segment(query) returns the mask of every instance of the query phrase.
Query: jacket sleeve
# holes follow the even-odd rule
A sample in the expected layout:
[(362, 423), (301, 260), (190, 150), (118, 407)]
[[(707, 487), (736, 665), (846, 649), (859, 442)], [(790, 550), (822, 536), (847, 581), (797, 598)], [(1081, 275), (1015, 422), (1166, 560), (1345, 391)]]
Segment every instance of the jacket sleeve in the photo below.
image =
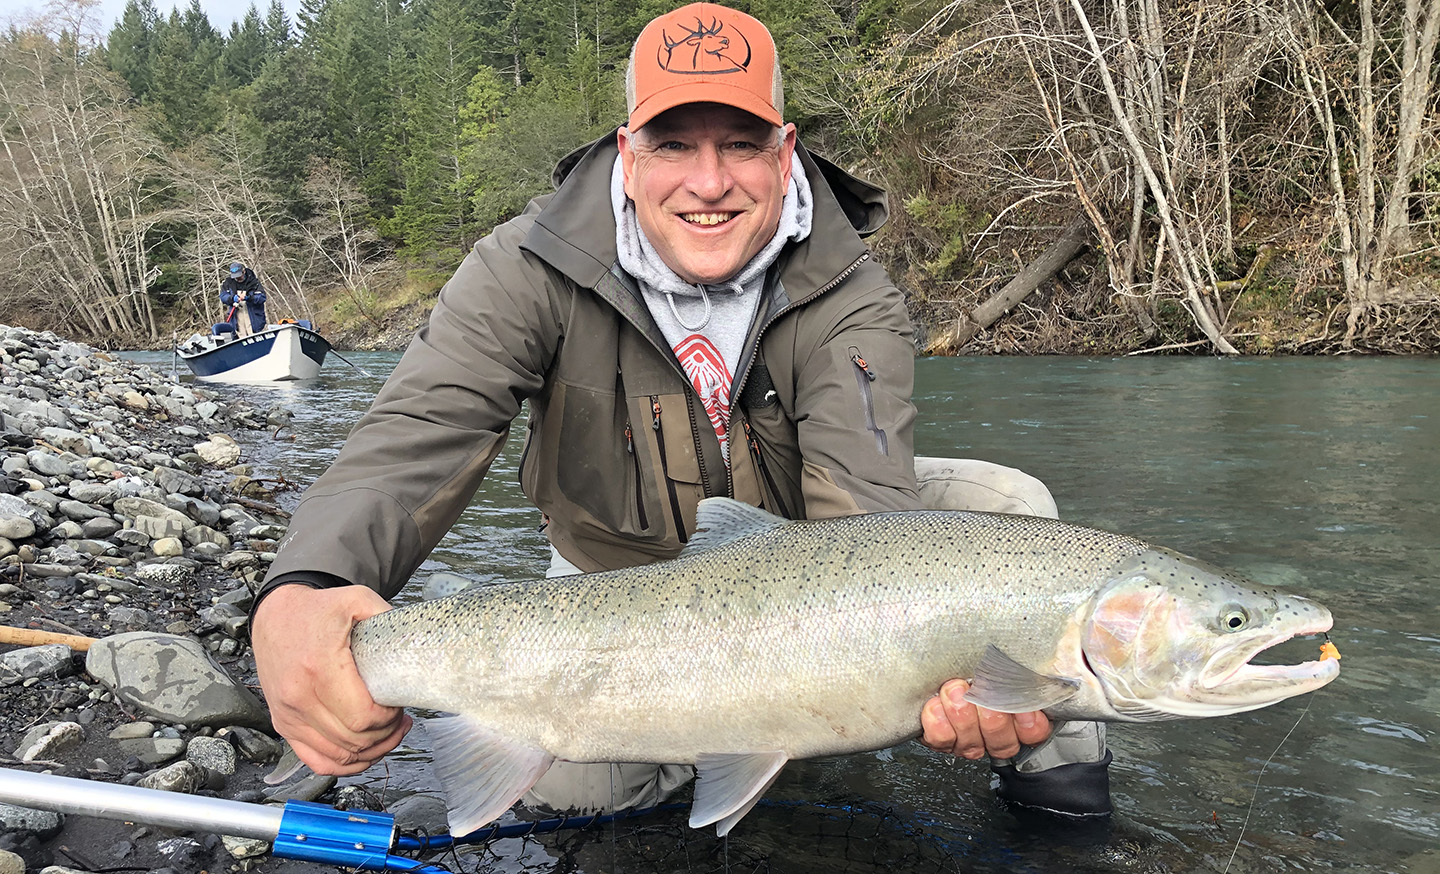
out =
[(370, 587), (391, 598), (456, 521), (504, 444), (511, 423), (526, 398), (540, 388), (561, 334), (557, 291), (560, 279), (518, 246), (531, 220), (522, 216), (478, 242), (440, 294), (427, 326), (417, 334), (371, 407), (355, 427), (334, 464), (304, 493), (262, 592), (284, 574), (321, 574)]
[(226, 286), (222, 285), (220, 292), (220, 300), (223, 306), (230, 306), (234, 304), (235, 297), (235, 293), (233, 289)]
[(845, 283), (830, 292), (823, 308), (827, 320), (814, 335), (813, 347), (797, 350), (794, 415), (802, 461), (801, 484), (807, 518), (826, 518), (863, 512), (921, 508), (915, 480), (913, 435), (915, 412), (911, 399), (914, 377), (913, 331), (902, 294), (872, 260)]

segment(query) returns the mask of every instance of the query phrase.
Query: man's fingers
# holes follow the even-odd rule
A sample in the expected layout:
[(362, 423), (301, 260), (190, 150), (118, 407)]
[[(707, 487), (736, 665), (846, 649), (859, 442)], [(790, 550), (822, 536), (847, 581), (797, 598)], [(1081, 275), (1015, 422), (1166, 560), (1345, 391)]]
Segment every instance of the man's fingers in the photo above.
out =
[(1012, 758), (1020, 752), (1021, 744), (1034, 745), (1046, 740), (1051, 731), (1049, 720), (1040, 712), (1010, 714), (978, 708), (964, 699), (970, 685), (963, 679), (953, 679), (942, 686), (940, 694), (926, 703), (921, 712), (922, 742), (930, 748), (971, 759), (978, 759), (986, 755), (998, 758)]
[(963, 680), (956, 679), (948, 682), (942, 687), (939, 695), (927, 702), (922, 711), (922, 742), (933, 749), (972, 759), (978, 759), (985, 754), (984, 744), (979, 728), (976, 708), (963, 698), (970, 686)]
[(943, 703), (938, 695), (926, 703), (922, 710), (921, 720), (922, 724), (922, 743), (939, 752), (952, 753), (955, 747), (956, 735), (945, 714)]
[(1010, 714), (978, 708), (978, 724), (980, 733), (983, 739), (983, 747), (993, 758), (1012, 758), (1020, 753), (1020, 742), (1017, 736), (1014, 716)]
[(982, 758), (986, 751), (980, 730), (977, 707), (963, 698), (969, 690), (969, 684), (964, 680), (956, 679), (948, 682), (942, 687), (940, 696), (944, 705), (947, 718), (955, 731), (957, 739), (953, 753), (971, 760)]
[(317, 773), (340, 776), (359, 773), (381, 759), (399, 744), (412, 725), (411, 717), (403, 716), (393, 724), (386, 727), (383, 733), (375, 735), (371, 741), (362, 745), (354, 744), (354, 736), (344, 736), (341, 743), (308, 724), (298, 724), (287, 727), (283, 733), (300, 759)]
[(1029, 746), (1037, 745), (1045, 740), (1050, 736), (1052, 729), (1049, 719), (1043, 712), (1037, 711), (1029, 713), (1015, 714), (1015, 724), (1017, 737), (1020, 743)]

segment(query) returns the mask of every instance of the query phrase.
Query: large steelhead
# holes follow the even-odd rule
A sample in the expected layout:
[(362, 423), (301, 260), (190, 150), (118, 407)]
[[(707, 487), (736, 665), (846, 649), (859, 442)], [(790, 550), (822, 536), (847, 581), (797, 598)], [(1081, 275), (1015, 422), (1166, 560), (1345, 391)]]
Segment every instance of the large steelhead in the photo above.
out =
[(1009, 712), (1042, 709), (1057, 719), (1140, 721), (1223, 715), (1254, 709), (1321, 687), (1338, 675), (1338, 661), (1323, 659), (1294, 666), (1249, 665), (1256, 653), (1293, 636), (1328, 631), (1333, 620), (1324, 606), (1265, 588), (1138, 539), (1037, 517), (948, 511), (891, 512), (812, 522), (791, 522), (731, 500), (702, 501), (695, 536), (673, 561), (617, 571), (485, 587), (383, 613), (358, 624), (351, 639), (358, 668), (376, 702), (457, 713), (429, 724), (456, 835), (474, 830), (507, 810), (556, 759), (584, 762), (694, 763), (698, 774), (691, 826), (717, 823), (722, 835), (751, 808), (787, 760), (884, 748), (919, 735), (921, 706), (951, 677), (974, 678), (973, 701)]

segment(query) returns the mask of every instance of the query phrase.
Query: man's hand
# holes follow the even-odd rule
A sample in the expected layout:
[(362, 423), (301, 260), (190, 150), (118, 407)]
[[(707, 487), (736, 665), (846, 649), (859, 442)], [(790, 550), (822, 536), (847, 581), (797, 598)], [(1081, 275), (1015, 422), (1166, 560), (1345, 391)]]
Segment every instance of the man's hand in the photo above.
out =
[(397, 746), (412, 723), (401, 709), (375, 704), (358, 672), (349, 647), (351, 629), (356, 622), (391, 608), (375, 591), (356, 585), (325, 589), (292, 584), (282, 586), (263, 599), (253, 619), (252, 642), (258, 673), (276, 730), (288, 740), (300, 759), (319, 774), (346, 775), (360, 773)]
[(975, 760), (987, 754), (995, 758), (1010, 759), (1020, 752), (1021, 744), (1034, 745), (1046, 739), (1052, 732), (1048, 718), (1041, 712), (1010, 714), (987, 710), (966, 701), (961, 697), (970, 689), (966, 680), (956, 679), (946, 683), (938, 695), (926, 703), (922, 710), (922, 743), (933, 749)]

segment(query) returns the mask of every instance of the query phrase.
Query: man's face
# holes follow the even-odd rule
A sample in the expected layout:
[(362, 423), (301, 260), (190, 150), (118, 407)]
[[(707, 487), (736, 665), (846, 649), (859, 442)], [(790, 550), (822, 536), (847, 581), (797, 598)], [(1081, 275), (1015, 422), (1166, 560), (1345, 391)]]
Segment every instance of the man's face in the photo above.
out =
[(778, 228), (782, 202), (790, 177), (790, 166), (796, 140), (794, 124), (786, 124), (777, 138), (776, 128), (749, 113), (722, 104), (687, 104), (660, 114), (635, 133), (621, 127), (618, 137), (626, 194), (635, 202), (639, 224), (666, 264), (686, 282), (711, 284), (730, 279), (768, 243)]

